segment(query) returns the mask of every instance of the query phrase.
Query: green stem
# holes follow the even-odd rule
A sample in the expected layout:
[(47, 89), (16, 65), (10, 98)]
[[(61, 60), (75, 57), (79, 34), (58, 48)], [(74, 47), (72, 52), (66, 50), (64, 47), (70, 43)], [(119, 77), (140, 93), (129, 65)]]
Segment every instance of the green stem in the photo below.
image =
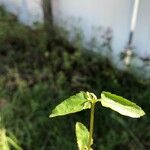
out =
[(93, 130), (94, 126), (94, 115), (95, 107), (95, 103), (91, 103), (91, 107), (90, 120), (90, 128), (89, 139), (88, 150), (90, 150), (92, 143)]

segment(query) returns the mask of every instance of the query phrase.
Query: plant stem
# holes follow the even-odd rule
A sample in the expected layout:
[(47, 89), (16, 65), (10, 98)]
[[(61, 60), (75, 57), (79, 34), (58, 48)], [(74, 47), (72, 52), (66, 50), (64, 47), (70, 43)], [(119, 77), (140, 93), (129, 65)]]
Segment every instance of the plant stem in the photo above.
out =
[(90, 150), (92, 142), (93, 131), (94, 125), (94, 115), (95, 107), (95, 103), (91, 103), (91, 107), (90, 120), (90, 127), (89, 140), (88, 150)]

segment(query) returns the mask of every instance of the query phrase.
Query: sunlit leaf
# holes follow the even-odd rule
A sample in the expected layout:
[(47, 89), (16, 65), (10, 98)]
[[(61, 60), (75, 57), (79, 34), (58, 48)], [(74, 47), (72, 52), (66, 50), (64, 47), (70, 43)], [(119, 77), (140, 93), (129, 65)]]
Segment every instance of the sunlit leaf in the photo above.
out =
[(141, 108), (142, 107), (140, 107), (134, 103), (120, 96), (118, 96), (114, 94), (108, 93), (110, 92), (105, 92), (103, 91), (101, 95), (101, 102), (102, 106), (111, 108), (112, 110), (116, 111), (121, 114), (127, 116), (134, 118), (138, 118), (146, 114), (145, 113)]
[(91, 108), (91, 104), (89, 102), (88, 103), (86, 98), (85, 96), (85, 92), (81, 92), (77, 94), (73, 96), (72, 96), (69, 98), (65, 100), (55, 107), (55, 108), (52, 112), (50, 116), (51, 117), (60, 116), (68, 114), (77, 112), (82, 111), (82, 110)]
[[(87, 150), (88, 149), (88, 145), (89, 141), (88, 143), (89, 137), (89, 132), (87, 128), (81, 123), (77, 122), (76, 125), (76, 132), (77, 142), (79, 150)], [(93, 138), (92, 141), (93, 143)]]

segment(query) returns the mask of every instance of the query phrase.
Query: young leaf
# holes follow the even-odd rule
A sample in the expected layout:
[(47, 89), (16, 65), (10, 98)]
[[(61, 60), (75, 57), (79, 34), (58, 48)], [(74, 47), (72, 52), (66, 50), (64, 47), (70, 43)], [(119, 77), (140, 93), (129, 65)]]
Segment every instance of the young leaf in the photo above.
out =
[[(76, 132), (77, 142), (79, 150), (87, 150), (88, 148), (89, 136), (89, 132), (87, 128), (82, 124), (83, 123), (78, 122), (76, 124)], [(93, 139), (92, 140), (93, 142)]]
[(127, 116), (134, 118), (138, 118), (146, 114), (145, 113), (141, 108), (142, 107), (140, 107), (134, 103), (120, 96), (118, 96), (114, 94), (112, 94), (108, 92), (103, 91), (101, 95), (101, 102), (102, 106), (111, 108), (112, 110), (116, 111), (121, 114)]
[(82, 110), (91, 108), (91, 106), (90, 101), (89, 103), (85, 97), (86, 92), (85, 94), (85, 92), (81, 92), (77, 94), (73, 96), (72, 96), (69, 98), (65, 100), (61, 103), (55, 107), (55, 108), (52, 112), (50, 116), (51, 117), (61, 116), (64, 115), (77, 112), (82, 111)]

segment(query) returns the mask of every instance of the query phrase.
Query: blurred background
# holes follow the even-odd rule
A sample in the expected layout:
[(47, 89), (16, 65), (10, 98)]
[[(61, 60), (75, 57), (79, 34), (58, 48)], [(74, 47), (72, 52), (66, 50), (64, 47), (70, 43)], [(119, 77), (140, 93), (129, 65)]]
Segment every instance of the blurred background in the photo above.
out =
[(76, 150), (77, 148), (74, 130), (76, 121), (80, 121), (89, 127), (89, 110), (79, 113), (58, 118), (49, 119), (49, 115), (54, 107), (63, 100), (69, 96), (81, 91), (87, 91), (94, 92), (99, 98), (102, 91), (109, 91), (134, 101), (144, 109), (146, 115), (139, 119), (133, 119), (122, 116), (108, 109), (97, 106), (95, 116), (95, 130), (94, 134), (95, 142), (93, 146), (94, 150), (146, 150), (150, 149), (150, 76), (150, 0), (88, 0), (84, 1), (58, 0), (0, 0), (0, 150), (18, 149), (29, 150)]

